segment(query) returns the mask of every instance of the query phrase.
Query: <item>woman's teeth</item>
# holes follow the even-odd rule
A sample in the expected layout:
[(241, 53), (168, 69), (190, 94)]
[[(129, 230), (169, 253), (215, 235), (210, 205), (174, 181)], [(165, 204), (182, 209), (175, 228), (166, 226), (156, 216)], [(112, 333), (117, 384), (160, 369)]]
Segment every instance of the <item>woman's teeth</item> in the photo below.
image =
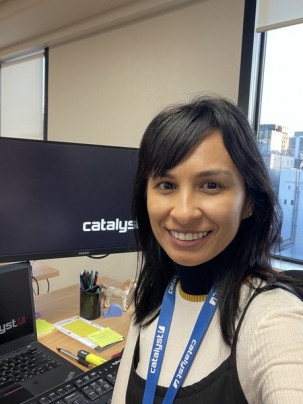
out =
[(209, 233), (207, 232), (188, 233), (186, 233), (171, 231), (171, 235), (175, 238), (182, 241), (190, 241), (199, 239), (206, 236)]

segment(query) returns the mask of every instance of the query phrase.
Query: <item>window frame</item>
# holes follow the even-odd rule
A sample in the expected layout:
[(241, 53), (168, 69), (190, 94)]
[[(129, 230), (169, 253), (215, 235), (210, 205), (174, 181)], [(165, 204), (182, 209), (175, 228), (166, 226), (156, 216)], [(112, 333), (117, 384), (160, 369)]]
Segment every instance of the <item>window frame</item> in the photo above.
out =
[[(266, 31), (260, 32), (256, 32), (256, 22), (258, 6), (258, 0), (245, 0), (242, 43), (240, 69), (239, 87), (238, 96), (238, 106), (246, 113), (254, 131), (257, 135), (260, 122), (261, 106), (261, 100), (263, 88), (263, 84), (267, 35)], [(298, 269), (303, 270), (303, 260), (279, 255), (273, 255), (273, 265), (278, 268), (289, 269)]]

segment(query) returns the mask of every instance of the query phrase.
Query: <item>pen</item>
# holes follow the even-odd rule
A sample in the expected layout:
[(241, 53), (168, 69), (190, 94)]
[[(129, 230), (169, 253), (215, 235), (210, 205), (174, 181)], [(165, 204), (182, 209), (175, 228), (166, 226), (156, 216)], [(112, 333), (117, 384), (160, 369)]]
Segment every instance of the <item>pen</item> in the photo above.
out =
[(106, 362), (106, 360), (98, 356), (88, 352), (84, 350), (80, 350), (77, 354), (79, 358), (80, 358), (90, 363), (95, 366), (97, 366), (105, 362)]
[(93, 271), (91, 271), (89, 275), (89, 289), (91, 289), (93, 285), (93, 280), (94, 274), (93, 276)]
[(69, 358), (74, 360), (80, 364), (88, 368), (93, 368), (92, 364), (89, 363), (83, 359), (71, 353), (70, 351), (60, 348), (57, 347), (57, 350), (62, 354), (68, 357)]
[(97, 285), (98, 277), (98, 271), (96, 271), (95, 274), (93, 284), (93, 286), (96, 286)]
[(83, 276), (80, 272), (80, 284), (81, 290), (85, 290), (85, 286)]
[(80, 273), (80, 286), (81, 290), (86, 291), (90, 291), (94, 293), (99, 293), (100, 289), (97, 283), (98, 281), (98, 275), (99, 275), (98, 271), (92, 271), (84, 270), (83, 273)]

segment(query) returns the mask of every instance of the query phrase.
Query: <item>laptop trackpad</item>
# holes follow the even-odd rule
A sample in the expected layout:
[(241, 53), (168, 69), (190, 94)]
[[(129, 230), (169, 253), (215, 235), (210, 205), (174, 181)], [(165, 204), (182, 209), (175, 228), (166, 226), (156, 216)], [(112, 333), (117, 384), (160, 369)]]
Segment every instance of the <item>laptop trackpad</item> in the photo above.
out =
[(6, 390), (3, 396), (1, 393), (1, 391), (0, 404), (18, 404), (24, 402), (34, 396), (26, 390), (23, 386), (19, 385), (12, 385), (11, 388)]

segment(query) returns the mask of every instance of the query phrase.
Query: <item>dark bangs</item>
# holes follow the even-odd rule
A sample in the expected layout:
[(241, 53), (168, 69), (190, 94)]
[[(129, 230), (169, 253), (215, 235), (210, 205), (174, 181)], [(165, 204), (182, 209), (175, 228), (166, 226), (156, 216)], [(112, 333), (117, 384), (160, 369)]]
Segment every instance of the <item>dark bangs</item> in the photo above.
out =
[(204, 108), (198, 105), (181, 105), (166, 109), (157, 116), (150, 124), (147, 128), (141, 143), (139, 160), (141, 163), (141, 174), (147, 180), (149, 176), (156, 177), (164, 175), (170, 169), (176, 166), (187, 154), (198, 141), (207, 133), (216, 126), (213, 115), (208, 108)]

